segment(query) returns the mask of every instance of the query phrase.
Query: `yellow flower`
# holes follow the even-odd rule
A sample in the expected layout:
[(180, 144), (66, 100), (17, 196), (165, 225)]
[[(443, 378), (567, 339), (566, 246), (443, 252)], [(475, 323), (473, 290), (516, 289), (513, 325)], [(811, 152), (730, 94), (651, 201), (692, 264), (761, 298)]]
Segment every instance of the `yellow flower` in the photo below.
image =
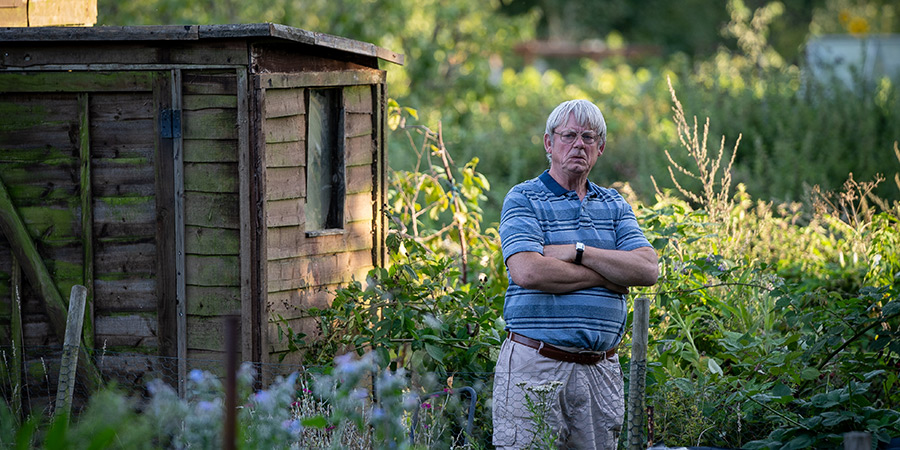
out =
[(839, 13), (838, 17), (841, 24), (846, 26), (850, 19), (850, 12), (845, 9)]
[(852, 34), (866, 34), (869, 30), (869, 25), (866, 19), (859, 17), (855, 17), (850, 20), (848, 27), (849, 32)]

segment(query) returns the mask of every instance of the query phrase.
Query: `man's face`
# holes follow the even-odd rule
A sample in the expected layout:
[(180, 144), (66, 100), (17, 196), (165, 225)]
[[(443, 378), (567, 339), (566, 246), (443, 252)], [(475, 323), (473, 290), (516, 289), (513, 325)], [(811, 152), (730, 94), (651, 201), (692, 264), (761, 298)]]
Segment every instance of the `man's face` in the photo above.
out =
[[(551, 157), (551, 168), (567, 175), (574, 176), (586, 175), (592, 169), (603, 149), (600, 145), (600, 138), (595, 139), (593, 143), (589, 144), (585, 143), (582, 135), (586, 133), (594, 133), (594, 130), (579, 125), (571, 113), (566, 122), (555, 129), (553, 136), (544, 135), (545, 150)], [(565, 143), (562, 134), (575, 132), (576, 136), (573, 142)]]

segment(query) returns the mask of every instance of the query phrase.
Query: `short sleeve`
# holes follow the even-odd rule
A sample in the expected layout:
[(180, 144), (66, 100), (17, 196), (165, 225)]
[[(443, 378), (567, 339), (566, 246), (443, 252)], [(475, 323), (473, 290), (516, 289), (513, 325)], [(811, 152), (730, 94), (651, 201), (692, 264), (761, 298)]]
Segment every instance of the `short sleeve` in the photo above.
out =
[(640, 227), (632, 208), (624, 199), (620, 197), (621, 202), (620, 215), (616, 223), (616, 249), (630, 251), (642, 247), (647, 247), (651, 246)]
[(543, 247), (544, 243), (543, 232), (539, 225), (533, 204), (519, 187), (514, 187), (505, 197), (501, 215), (499, 231), (504, 262), (511, 256), (520, 252), (537, 252), (543, 254)]

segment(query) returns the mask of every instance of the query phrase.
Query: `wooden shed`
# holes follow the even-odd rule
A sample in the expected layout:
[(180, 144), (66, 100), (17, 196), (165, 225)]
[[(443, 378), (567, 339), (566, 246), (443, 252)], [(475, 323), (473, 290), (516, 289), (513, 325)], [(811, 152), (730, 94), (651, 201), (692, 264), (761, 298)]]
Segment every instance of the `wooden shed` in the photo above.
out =
[[(0, 335), (11, 342), (21, 332), (26, 347), (60, 345), (56, 312), (39, 287), (42, 269), (65, 300), (73, 284), (86, 285), (89, 295), (84, 337), (90, 348), (145, 354), (145, 360), (128, 359), (128, 364), (103, 363), (137, 377), (162, 371), (159, 356), (173, 357), (180, 381), (198, 360), (221, 360), (224, 348), (222, 317), (240, 316), (240, 360), (273, 363), (286, 346), (278, 340), (276, 320), (282, 317), (297, 330), (311, 331), (301, 318), (306, 307), (326, 305), (333, 289), (384, 263), (385, 224), (382, 212), (386, 191), (385, 117), (386, 87), (381, 61), (402, 65), (403, 56), (370, 44), (275, 24), (242, 25), (0, 29), (0, 178), (12, 206), (0, 237)], [(26, 237), (14, 235), (16, 218), (27, 231)], [(28, 261), (29, 238), (40, 262)], [(21, 290), (21, 305), (9, 299), (15, 290)]]

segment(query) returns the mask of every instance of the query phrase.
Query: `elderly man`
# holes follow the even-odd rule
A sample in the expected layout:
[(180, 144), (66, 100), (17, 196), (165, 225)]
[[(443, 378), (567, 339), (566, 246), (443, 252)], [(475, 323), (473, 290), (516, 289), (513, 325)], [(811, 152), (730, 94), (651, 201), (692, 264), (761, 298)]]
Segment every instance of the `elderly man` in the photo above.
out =
[(549, 170), (512, 188), (504, 200), (500, 225), (502, 249), (510, 279), (505, 298), (504, 315), (509, 333), (501, 348), (495, 371), (493, 418), (493, 444), (498, 448), (527, 448), (534, 440), (534, 418), (527, 406), (526, 395), (536, 400), (539, 386), (560, 386), (550, 396), (546, 420), (557, 437), (558, 448), (615, 448), (624, 417), (623, 377), (616, 350), (624, 332), (627, 314), (625, 295), (629, 286), (651, 286), (658, 278), (658, 256), (640, 229), (630, 205), (614, 190), (600, 187), (588, 180), (588, 175), (606, 147), (606, 124), (599, 108), (587, 100), (574, 100), (561, 103), (548, 117), (543, 143), (550, 162)]

